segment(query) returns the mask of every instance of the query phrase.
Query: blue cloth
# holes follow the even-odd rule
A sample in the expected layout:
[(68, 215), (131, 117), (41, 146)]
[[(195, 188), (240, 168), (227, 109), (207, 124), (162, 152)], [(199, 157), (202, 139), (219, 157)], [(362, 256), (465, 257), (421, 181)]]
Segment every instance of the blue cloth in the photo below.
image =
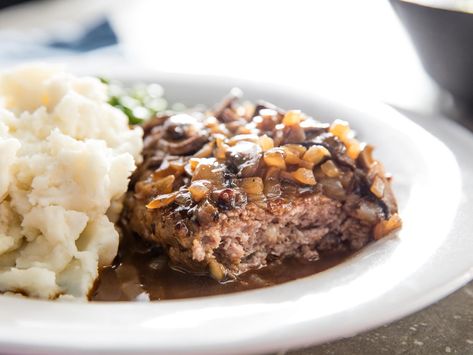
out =
[(49, 43), (48, 47), (79, 52), (85, 52), (101, 48), (118, 44), (118, 39), (107, 19), (97, 25), (87, 30), (82, 37), (73, 41), (65, 42), (67, 41), (53, 41)]
[(4, 62), (32, 60), (60, 56), (72, 55), (90, 52), (96, 50), (106, 48), (118, 52), (118, 39), (109, 22), (106, 18), (88, 28), (85, 28), (83, 32), (79, 38), (75, 38), (68, 41), (51, 38), (43, 43), (35, 43), (6, 36), (0, 36), (0, 61)]

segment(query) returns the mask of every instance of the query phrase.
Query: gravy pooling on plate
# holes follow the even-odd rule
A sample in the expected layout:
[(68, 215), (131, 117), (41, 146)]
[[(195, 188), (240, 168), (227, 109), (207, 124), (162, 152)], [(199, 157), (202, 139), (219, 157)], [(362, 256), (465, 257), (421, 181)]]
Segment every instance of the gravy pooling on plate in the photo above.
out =
[(231, 293), (272, 286), (318, 273), (333, 267), (346, 260), (353, 253), (349, 252), (322, 255), (320, 260), (314, 261), (309, 261), (299, 258), (289, 258), (258, 270), (250, 271), (241, 275), (237, 279), (226, 282), (219, 282), (209, 276), (191, 274), (171, 267), (168, 259), (161, 249), (153, 247), (132, 235), (128, 235), (123, 238), (119, 253), (114, 265), (102, 269), (99, 280), (94, 291), (91, 296), (91, 301), (139, 301), (177, 299), (208, 296)]

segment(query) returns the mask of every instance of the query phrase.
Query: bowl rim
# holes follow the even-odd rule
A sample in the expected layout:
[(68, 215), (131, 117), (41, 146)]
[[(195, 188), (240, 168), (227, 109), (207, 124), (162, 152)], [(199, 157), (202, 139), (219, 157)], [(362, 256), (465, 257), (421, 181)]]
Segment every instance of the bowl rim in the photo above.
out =
[(443, 6), (436, 1), (428, 0), (388, 0), (392, 3), (407, 3), (405, 4), (423, 8), (448, 12), (453, 13), (469, 15), (473, 14), (473, 7), (468, 10), (462, 10), (455, 6), (449, 6), (445, 3)]

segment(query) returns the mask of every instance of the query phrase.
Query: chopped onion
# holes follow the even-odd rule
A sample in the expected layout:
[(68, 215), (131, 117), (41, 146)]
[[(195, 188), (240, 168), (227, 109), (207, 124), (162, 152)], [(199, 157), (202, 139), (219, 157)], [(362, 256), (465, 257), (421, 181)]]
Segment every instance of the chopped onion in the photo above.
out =
[(327, 161), (321, 165), (322, 172), (327, 176), (330, 177), (336, 177), (340, 175), (340, 171), (332, 160), (329, 160)]
[(263, 180), (259, 177), (252, 177), (248, 178), (245, 178), (240, 180), (240, 186), (247, 194), (262, 195), (263, 193), (264, 187)]
[(224, 278), (226, 273), (225, 272), (225, 268), (219, 263), (215, 260), (211, 260), (208, 265), (209, 267), (209, 272), (212, 277), (216, 280), (218, 281), (222, 281)]
[(299, 124), (302, 120), (303, 119), (303, 115), (300, 110), (292, 110), (290, 111), (289, 111), (284, 115), (282, 123), (286, 126), (290, 126)]
[(319, 183), (322, 187), (324, 194), (334, 199), (339, 200), (345, 200), (346, 198), (346, 192), (343, 186), (339, 180), (332, 178), (326, 178), (321, 180), (320, 179)]
[(314, 145), (309, 148), (304, 154), (302, 158), (306, 161), (313, 163), (315, 165), (319, 164), (325, 157), (330, 157), (330, 153), (325, 147), (317, 145)]
[(370, 188), (370, 190), (376, 197), (380, 199), (383, 198), (384, 194), (385, 185), (383, 179), (378, 176), (376, 176)]
[(285, 155), (284, 151), (280, 148), (272, 148), (264, 153), (264, 160), (267, 165), (271, 167), (276, 167), (280, 169), (286, 169), (285, 159)]
[(210, 181), (206, 180), (199, 180), (197, 181), (193, 181), (189, 187), (189, 191), (194, 201), (198, 202), (205, 198), (209, 193), (211, 184)]
[(266, 135), (261, 135), (263, 136), (259, 137), (258, 143), (262, 150), (265, 151), (266, 151), (274, 147), (274, 140)]
[(314, 176), (313, 171), (305, 168), (298, 168), (297, 170), (291, 173), (295, 180), (296, 180), (300, 183), (307, 185), (316, 185), (316, 181)]
[(158, 179), (154, 184), (157, 193), (160, 194), (168, 194), (172, 192), (173, 190), (173, 184), (175, 180), (175, 176), (173, 175), (168, 175), (168, 176), (161, 179)]
[(146, 207), (150, 209), (157, 209), (162, 208), (174, 202), (177, 196), (178, 192), (176, 192), (178, 191), (167, 194), (159, 195), (155, 198), (149, 203), (148, 203)]
[(394, 214), (387, 220), (385, 220), (380, 222), (376, 225), (374, 229), (373, 234), (375, 240), (379, 240), (380, 239), (401, 228), (402, 226), (402, 222), (398, 214)]

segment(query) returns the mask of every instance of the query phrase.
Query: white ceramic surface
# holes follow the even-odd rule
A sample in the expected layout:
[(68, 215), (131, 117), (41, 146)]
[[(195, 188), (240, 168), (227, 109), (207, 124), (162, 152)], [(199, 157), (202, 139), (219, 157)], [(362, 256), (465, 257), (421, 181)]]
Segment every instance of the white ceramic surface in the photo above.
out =
[[(394, 186), (399, 202), (404, 227), (398, 237), (391, 237), (370, 245), (342, 264), (322, 273), (270, 288), (222, 296), (150, 303), (98, 303), (82, 304), (51, 302), (0, 296), (0, 351), (8, 353), (55, 352), (81, 353), (85, 352), (122, 354), (155, 353), (191, 353), (195, 354), (257, 352), (266, 352), (310, 345), (352, 335), (399, 318), (428, 305), (451, 292), (472, 278), (473, 244), (470, 235), (473, 230), (472, 203), (467, 196), (472, 196), (473, 163), (467, 157), (473, 148), (473, 140), (460, 130), (447, 128), (440, 131), (452, 145), (448, 147), (432, 135), (392, 109), (353, 98), (337, 100), (324, 98), (318, 95), (246, 81), (200, 77), (159, 75), (151, 78), (162, 83), (171, 99), (190, 104), (215, 102), (233, 86), (240, 86), (250, 99), (264, 98), (286, 108), (300, 108), (324, 121), (340, 118), (349, 120), (361, 138), (377, 145), (376, 155), (394, 175)], [(138, 76), (128, 73), (128, 79)]]

